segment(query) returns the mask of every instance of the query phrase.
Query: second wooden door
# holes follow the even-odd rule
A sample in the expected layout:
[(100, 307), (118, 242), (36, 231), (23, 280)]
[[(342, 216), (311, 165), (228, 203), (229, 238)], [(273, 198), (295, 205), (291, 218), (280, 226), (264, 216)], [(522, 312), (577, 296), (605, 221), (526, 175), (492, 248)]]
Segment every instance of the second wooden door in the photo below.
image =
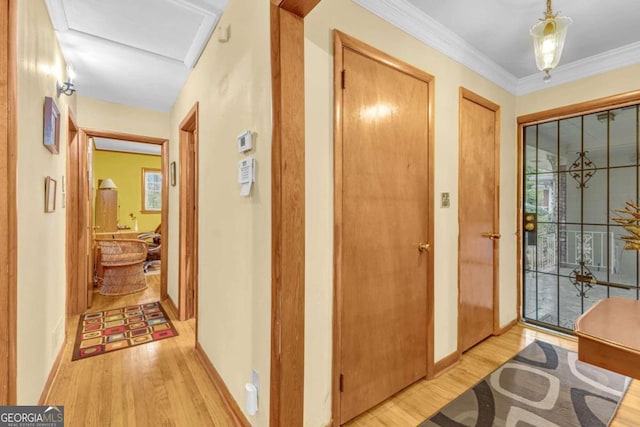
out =
[(498, 129), (499, 107), (465, 89), (461, 89), (460, 103), (459, 200), (459, 316), (458, 347), (460, 351), (465, 351), (495, 332), (497, 325), (497, 279), (499, 226), (498, 217)]

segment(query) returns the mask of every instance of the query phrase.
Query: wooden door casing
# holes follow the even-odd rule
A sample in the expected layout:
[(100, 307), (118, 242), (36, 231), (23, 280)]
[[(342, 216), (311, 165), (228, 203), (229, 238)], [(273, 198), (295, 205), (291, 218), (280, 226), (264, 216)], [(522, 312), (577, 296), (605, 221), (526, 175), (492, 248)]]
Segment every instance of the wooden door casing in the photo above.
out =
[(198, 171), (198, 106), (197, 102), (180, 125), (180, 240), (179, 249), (179, 316), (182, 321), (196, 316), (198, 276), (198, 253), (197, 249), (198, 241)]
[(489, 336), (498, 332), (498, 253), (499, 231), (499, 106), (461, 87), (460, 94), (459, 191), (459, 281), (458, 350), (463, 352)]
[(340, 138), (336, 138), (335, 156), (336, 214), (336, 272), (338, 375), (341, 386), (337, 415), (340, 423), (345, 422), (419, 379), (429, 375), (432, 361), (432, 300), (430, 284), (432, 258), (430, 253), (418, 251), (418, 243), (428, 243), (432, 233), (430, 117), (431, 76), (403, 64), (410, 72), (393, 65), (398, 61), (337, 32), (337, 36), (351, 45), (335, 50), (342, 68), (339, 113)]

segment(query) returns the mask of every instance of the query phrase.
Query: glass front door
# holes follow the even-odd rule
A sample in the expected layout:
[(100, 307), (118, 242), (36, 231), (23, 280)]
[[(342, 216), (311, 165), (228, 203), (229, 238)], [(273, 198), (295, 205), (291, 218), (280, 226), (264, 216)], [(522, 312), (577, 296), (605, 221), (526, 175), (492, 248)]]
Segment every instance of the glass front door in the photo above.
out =
[(524, 130), (524, 179), (523, 186), (524, 234), (522, 251), (523, 267), (523, 316), (525, 320), (559, 329), (572, 331), (577, 317), (599, 300), (612, 296), (639, 299), (638, 284), (639, 259), (637, 250), (626, 249), (627, 243), (622, 237), (630, 234), (619, 222), (625, 208), (635, 210), (627, 202), (638, 205), (639, 197), (639, 104), (627, 107), (526, 126)]

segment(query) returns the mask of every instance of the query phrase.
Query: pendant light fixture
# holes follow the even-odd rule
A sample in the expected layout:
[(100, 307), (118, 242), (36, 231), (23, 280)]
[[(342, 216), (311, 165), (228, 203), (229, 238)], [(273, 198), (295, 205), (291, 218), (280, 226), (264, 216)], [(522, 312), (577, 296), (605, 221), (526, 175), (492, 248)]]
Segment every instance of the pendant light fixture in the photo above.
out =
[(551, 77), (549, 72), (558, 65), (561, 56), (568, 26), (572, 23), (571, 18), (563, 16), (558, 16), (552, 10), (551, 0), (546, 0), (547, 8), (543, 18), (531, 28), (530, 33), (533, 39), (535, 57), (537, 68), (545, 73), (543, 80), (547, 83)]

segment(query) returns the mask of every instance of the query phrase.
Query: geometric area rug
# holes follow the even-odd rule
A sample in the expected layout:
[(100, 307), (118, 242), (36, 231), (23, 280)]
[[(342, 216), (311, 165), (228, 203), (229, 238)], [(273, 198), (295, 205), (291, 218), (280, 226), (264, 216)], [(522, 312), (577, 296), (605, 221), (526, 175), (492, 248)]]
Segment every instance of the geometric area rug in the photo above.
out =
[(160, 301), (106, 310), (98, 312), (83, 314), (80, 318), (72, 357), (72, 361), (131, 347), (176, 336), (177, 332), (160, 303)]
[(579, 361), (575, 352), (536, 340), (515, 356), (420, 425), (418, 427), (435, 426), (475, 426), (479, 427), (506, 426), (532, 426), (559, 427), (608, 426), (612, 419), (631, 381), (628, 377)]

